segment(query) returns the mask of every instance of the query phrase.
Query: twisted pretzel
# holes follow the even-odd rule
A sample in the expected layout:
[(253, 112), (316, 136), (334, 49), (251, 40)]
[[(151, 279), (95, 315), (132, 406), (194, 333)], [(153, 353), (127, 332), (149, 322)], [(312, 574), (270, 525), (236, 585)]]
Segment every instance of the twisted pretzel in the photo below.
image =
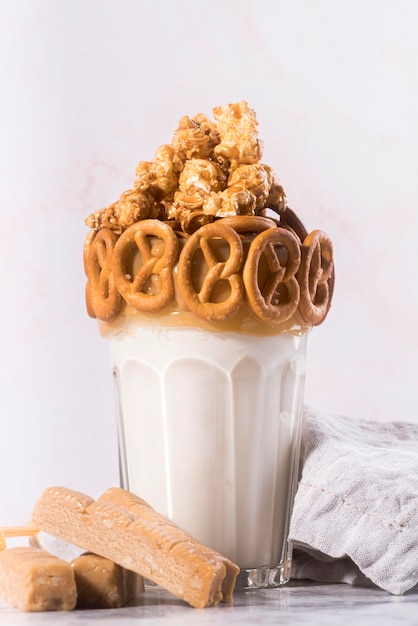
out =
[[(137, 310), (145, 312), (157, 312), (170, 303), (174, 296), (174, 290), (173, 269), (178, 257), (178, 240), (171, 227), (158, 220), (152, 219), (145, 219), (134, 224), (124, 231), (115, 245), (113, 257), (113, 270), (116, 283), (121, 294), (126, 301)], [(149, 238), (157, 238), (164, 242), (163, 247), (154, 254)], [(137, 249), (143, 259), (139, 269), (134, 276), (133, 264)], [(146, 293), (150, 283), (153, 279), (157, 284), (157, 293)]]
[(117, 237), (115, 233), (107, 229), (103, 229), (97, 232), (92, 229), (87, 235), (84, 246), (84, 266), (87, 277), (86, 292), (86, 301), (87, 311), (90, 317), (97, 318), (105, 321), (109, 321), (119, 313), (121, 305), (121, 298), (115, 283), (112, 267), (112, 256)]
[(258, 216), (232, 216), (223, 218), (222, 219), (222, 224), (229, 226), (239, 233), (258, 233), (268, 228), (275, 227), (276, 223), (270, 218)]
[(298, 272), (298, 278), (301, 290), (299, 308), (300, 313), (305, 321), (314, 325), (318, 325), (325, 319), (331, 303), (334, 279), (333, 247), (330, 239), (323, 231), (314, 230), (304, 239), (302, 247), (302, 256), (300, 268)]
[[(243, 273), (243, 278), (250, 307), (257, 317), (268, 323), (277, 324), (285, 321), (291, 317), (297, 309), (300, 291), (298, 282), (295, 275), (299, 267), (300, 261), (300, 247), (296, 238), (291, 232), (279, 227), (275, 227), (260, 232), (255, 238), (250, 246)], [(262, 257), (264, 257), (269, 273), (263, 284), (259, 284), (262, 279), (259, 270)], [(286, 259), (283, 265), (273, 244), (278, 244), (287, 251)]]
[[(197, 230), (187, 241), (181, 253), (178, 266), (178, 278), (180, 293), (189, 309), (202, 318), (210, 320), (223, 320), (236, 313), (244, 299), (244, 289), (241, 277), (239, 273), (243, 259), (243, 247), (239, 235), (230, 227), (220, 221), (204, 226)], [(208, 269), (201, 282), (200, 289), (193, 280), (193, 269), (195, 256), (200, 250)], [(215, 244), (212, 240), (225, 241), (229, 246), (229, 255), (226, 261), (219, 260), (216, 253)], [(222, 301), (217, 302), (214, 293), (223, 280), (229, 283), (229, 292), (226, 299), (222, 293)]]

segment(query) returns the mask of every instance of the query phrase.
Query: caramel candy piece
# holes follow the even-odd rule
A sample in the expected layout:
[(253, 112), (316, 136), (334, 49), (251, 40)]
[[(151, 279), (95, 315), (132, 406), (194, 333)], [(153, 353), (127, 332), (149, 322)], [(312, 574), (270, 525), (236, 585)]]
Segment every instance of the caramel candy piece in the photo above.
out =
[(218, 603), (223, 597), (222, 589), (227, 575), (224, 559), (217, 553), (201, 545), (186, 534), (179, 536), (178, 530), (171, 522), (161, 515), (152, 520), (106, 499), (95, 501), (84, 494), (61, 487), (52, 487), (45, 490), (35, 506), (32, 517), (32, 522), (36, 527), (89, 551), (104, 557), (147, 578), (198, 609)]
[(77, 594), (73, 571), (70, 564), (38, 548), (30, 547), (15, 547), (0, 551), (0, 594), (6, 601), (22, 611), (44, 611), (71, 610), (76, 606)]
[(73, 569), (77, 590), (77, 608), (86, 609), (120, 608), (136, 597), (143, 589), (143, 578), (137, 574), (121, 567), (109, 559), (93, 554), (85, 553), (69, 562)]

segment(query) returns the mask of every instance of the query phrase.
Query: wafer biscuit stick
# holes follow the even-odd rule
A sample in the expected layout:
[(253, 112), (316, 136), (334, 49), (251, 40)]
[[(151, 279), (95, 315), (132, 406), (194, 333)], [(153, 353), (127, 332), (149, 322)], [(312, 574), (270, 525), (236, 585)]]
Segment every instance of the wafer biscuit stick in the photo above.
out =
[(110, 559), (121, 566), (134, 571), (164, 588), (195, 607), (200, 608), (218, 603), (223, 597), (222, 588), (227, 573), (223, 558), (217, 553), (202, 546), (190, 537), (178, 534), (178, 529), (168, 520), (160, 515), (158, 521), (141, 517), (131, 511), (112, 502), (103, 500), (95, 501), (84, 494), (60, 487), (51, 487), (44, 492), (36, 504), (32, 516), (32, 523), (39, 528), (74, 544), (86, 550)]
[(0, 551), (0, 595), (9, 603), (23, 611), (42, 611), (71, 610), (76, 606), (77, 594), (73, 571), (69, 563), (51, 555), (47, 552), (38, 548), (30, 547), (15, 547)]
[(130, 512), (156, 525), (171, 525), (172, 532), (177, 537), (179, 541), (190, 541), (200, 546), (201, 551), (211, 557), (215, 554), (223, 561), (226, 569), (226, 575), (222, 584), (222, 600), (226, 602), (231, 602), (236, 579), (239, 572), (239, 567), (234, 563), (224, 556), (207, 547), (202, 545), (168, 519), (160, 514), (142, 499), (131, 492), (118, 487), (114, 487), (109, 489), (100, 496), (99, 501), (107, 501), (126, 509)]

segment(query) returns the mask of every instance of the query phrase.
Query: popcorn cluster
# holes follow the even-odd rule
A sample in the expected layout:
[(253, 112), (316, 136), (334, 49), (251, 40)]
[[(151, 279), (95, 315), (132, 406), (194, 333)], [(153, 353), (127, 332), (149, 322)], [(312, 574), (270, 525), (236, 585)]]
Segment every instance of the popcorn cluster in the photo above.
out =
[(190, 119), (187, 115), (181, 118), (171, 143), (159, 147), (152, 161), (142, 161), (138, 164), (133, 189), (124, 192), (115, 203), (90, 215), (85, 222), (93, 230), (108, 229), (119, 235), (130, 226), (143, 219), (154, 218), (168, 223), (176, 231), (187, 235), (221, 217), (262, 215), (266, 207), (282, 214), (286, 207), (286, 196), (278, 177), (269, 166), (261, 163), (262, 153), (262, 144), (257, 135), (257, 123), (255, 112), (243, 101), (239, 103), (213, 108), (214, 122), (201, 113)]

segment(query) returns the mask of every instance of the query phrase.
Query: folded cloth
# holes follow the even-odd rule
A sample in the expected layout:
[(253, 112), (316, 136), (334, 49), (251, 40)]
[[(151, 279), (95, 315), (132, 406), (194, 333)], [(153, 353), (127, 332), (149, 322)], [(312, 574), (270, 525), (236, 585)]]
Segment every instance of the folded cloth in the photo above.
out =
[(304, 412), (299, 486), (296, 494), (290, 528), (290, 538), (294, 546), (292, 578), (307, 578), (324, 582), (346, 582), (354, 584), (373, 584), (393, 594), (400, 595), (418, 584), (418, 424), (400, 422), (382, 423), (344, 417), (325, 415), (306, 406)]

